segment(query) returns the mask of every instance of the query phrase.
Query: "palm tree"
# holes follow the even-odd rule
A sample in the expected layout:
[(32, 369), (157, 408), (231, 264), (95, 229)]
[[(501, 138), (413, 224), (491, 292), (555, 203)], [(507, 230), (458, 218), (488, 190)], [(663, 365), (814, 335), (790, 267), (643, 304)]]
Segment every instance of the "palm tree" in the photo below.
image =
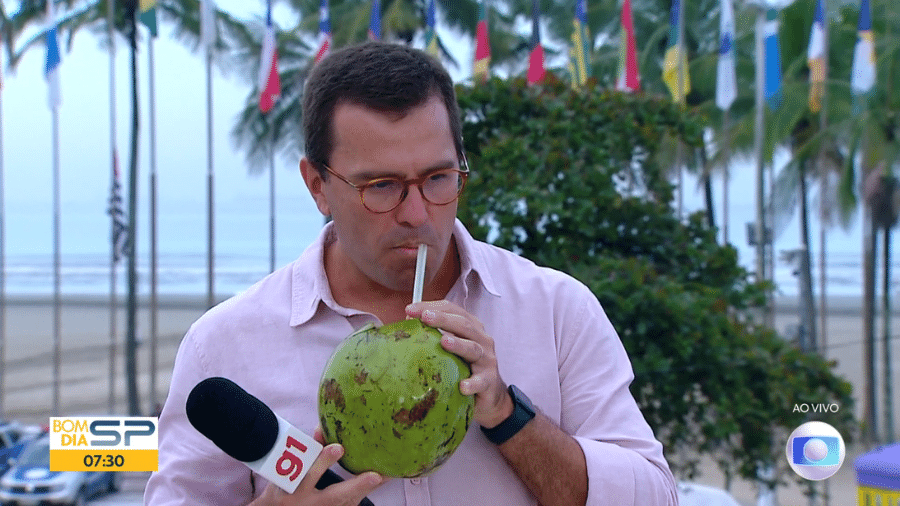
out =
[[(300, 17), (295, 25), (280, 31), (277, 36), (279, 75), (282, 86), (281, 95), (272, 111), (264, 115), (258, 109), (259, 83), (252, 82), (245, 106), (232, 128), (232, 136), (238, 148), (245, 151), (249, 169), (255, 173), (267, 166), (272, 156), (277, 153), (294, 155), (303, 151), (301, 126), (303, 85), (311, 68), (317, 47), (320, 2), (316, 0), (288, 0), (288, 4), (297, 13), (316, 13)], [(383, 39), (408, 44), (420, 44), (426, 25), (427, 0), (390, 0), (380, 2)], [(496, 68), (513, 68), (528, 52), (528, 37), (514, 32), (515, 16), (505, 14), (500, 4), (514, 4), (509, 0), (492, 4), (489, 15), (492, 64)], [(329, 7), (332, 30), (333, 48), (366, 41), (372, 3), (348, 0), (332, 0)], [(233, 61), (238, 62), (241, 75), (254, 76), (259, 74), (263, 21), (258, 19), (248, 24), (248, 31), (228, 37)], [(473, 38), (477, 22), (478, 0), (437, 0), (439, 15), (448, 27)], [(460, 65), (439, 40), (443, 60), (450, 66)]]
[[(138, 6), (137, 0), (114, 3), (112, 31), (108, 25), (107, 12), (108, 0), (64, 0), (67, 9), (59, 19), (58, 28), (70, 49), (75, 35), (81, 30), (86, 29), (98, 35), (102, 44), (109, 44), (109, 33), (118, 33), (127, 41), (131, 50), (132, 117), (131, 128), (129, 173), (129, 236), (136, 237), (139, 124), (140, 112), (139, 105), (137, 52), (140, 36), (136, 21)], [(16, 48), (13, 43), (30, 25), (43, 23), (47, 0), (20, 3), (19, 9), (8, 18), (3, 14), (3, 24), (0, 28), (10, 53), (10, 66), (14, 68), (24, 54), (33, 48), (41, 45), (44, 34), (42, 30)], [(132, 244), (129, 254), (128, 271), (128, 323), (126, 337), (126, 375), (128, 394), (129, 411), (133, 416), (140, 413), (139, 391), (137, 385), (137, 345), (136, 328), (137, 298), (136, 249)], [(199, 45), (200, 35), (200, 13), (198, 0), (161, 0), (156, 6), (163, 18), (173, 22), (176, 36), (196, 49)], [(234, 36), (244, 31), (242, 24), (219, 10), (216, 14), (217, 23), (227, 36)]]
[[(794, 209), (794, 202), (799, 196), (802, 234), (808, 245), (806, 186), (808, 175), (818, 185), (820, 204), (826, 217), (822, 226), (837, 222), (847, 229), (853, 220), (861, 200), (866, 242), (863, 246), (864, 309), (863, 330), (867, 344), (867, 361), (872, 364), (874, 352), (875, 235), (871, 230), (872, 202), (861, 199), (863, 182), (872, 174), (888, 176), (896, 173), (900, 151), (897, 141), (900, 135), (898, 98), (893, 88), (900, 75), (900, 47), (890, 34), (900, 29), (900, 18), (889, 11), (887, 2), (873, 2), (873, 13), (878, 75), (875, 93), (860, 113), (856, 113), (850, 89), (851, 64), (857, 36), (858, 5), (854, 3), (835, 9), (829, 17), (829, 77), (825, 112), (829, 124), (822, 130), (817, 116), (810, 113), (806, 106), (807, 78), (805, 61), (814, 0), (801, 0), (783, 11), (783, 24), (793, 28), (781, 31), (785, 66), (784, 87), (784, 106), (769, 122), (767, 145), (771, 148), (781, 143), (792, 151), (792, 159), (779, 176), (774, 198), (782, 203), (776, 208), (785, 223)], [(867, 411), (874, 412), (874, 379), (871, 372)], [(806, 166), (816, 160), (820, 169), (808, 174)], [(857, 158), (861, 161), (859, 170), (854, 169)], [(875, 427), (875, 420), (870, 420), (870, 426)], [(840, 179), (836, 186), (831, 182)]]

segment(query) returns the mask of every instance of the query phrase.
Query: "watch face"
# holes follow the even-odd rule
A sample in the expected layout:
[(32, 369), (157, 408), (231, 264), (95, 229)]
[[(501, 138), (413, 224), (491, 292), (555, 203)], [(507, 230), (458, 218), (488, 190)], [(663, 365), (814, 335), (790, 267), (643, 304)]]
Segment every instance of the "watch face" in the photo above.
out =
[(509, 389), (514, 402), (523, 406), (528, 411), (533, 415), (535, 411), (534, 407), (531, 401), (518, 387), (514, 385), (510, 385)]

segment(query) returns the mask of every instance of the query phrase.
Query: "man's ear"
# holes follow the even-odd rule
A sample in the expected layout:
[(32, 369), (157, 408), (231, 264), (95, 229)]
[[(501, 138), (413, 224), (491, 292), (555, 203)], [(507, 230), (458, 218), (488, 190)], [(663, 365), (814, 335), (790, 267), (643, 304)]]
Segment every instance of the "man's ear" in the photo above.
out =
[(315, 166), (304, 156), (300, 162), (300, 171), (304, 181), (320, 212), (325, 216), (330, 216), (331, 214), (323, 188), (324, 181)]

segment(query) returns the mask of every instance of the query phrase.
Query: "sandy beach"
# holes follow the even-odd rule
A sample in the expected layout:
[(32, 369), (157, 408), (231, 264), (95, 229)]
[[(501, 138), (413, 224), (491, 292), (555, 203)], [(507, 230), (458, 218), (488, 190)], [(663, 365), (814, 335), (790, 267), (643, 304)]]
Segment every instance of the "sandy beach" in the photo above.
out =
[[(111, 314), (108, 300), (104, 298), (63, 296), (60, 314), (61, 344), (60, 378), (60, 414), (77, 414), (123, 413), (127, 411), (124, 356), (124, 343), (126, 316), (121, 297), (116, 315), (116, 349), (114, 393), (115, 403), (110, 410), (110, 382)], [(5, 384), (2, 417), (29, 423), (46, 423), (52, 409), (53, 396), (54, 314), (52, 302), (46, 298), (12, 298), (8, 302), (6, 311)], [(157, 400), (150, 399), (151, 379), (150, 305), (143, 301), (138, 315), (138, 371), (140, 378), (142, 412), (150, 415), (157, 402), (164, 402), (177, 348), (188, 327), (205, 311), (204, 301), (199, 297), (170, 297), (158, 302), (157, 318), (156, 370)]]
[[(120, 306), (116, 313), (117, 339), (116, 380), (113, 384), (115, 403), (110, 410), (110, 308), (106, 298), (63, 296), (61, 315), (61, 364), (60, 415), (126, 413), (123, 349), (126, 311)], [(5, 385), (0, 416), (28, 423), (44, 424), (51, 415), (53, 375), (53, 305), (47, 298), (10, 297), (6, 310), (6, 342), (3, 375)], [(206, 310), (203, 297), (164, 297), (158, 303), (155, 377), (157, 398), (151, 399), (151, 368), (150, 310), (143, 300), (138, 321), (139, 369), (142, 411), (151, 414), (156, 404), (164, 401), (177, 348), (187, 328)], [(857, 417), (862, 413), (864, 382), (862, 332), (859, 298), (834, 297), (830, 299), (827, 332), (827, 357), (836, 361), (837, 372), (853, 384)], [(854, 458), (867, 450), (856, 446), (849, 448), (843, 469), (828, 482), (832, 505), (850, 505), (856, 502), (855, 477), (852, 464)], [(775, 325), (781, 333), (800, 321), (796, 299), (782, 297), (777, 302)], [(734, 481), (731, 486), (732, 494), (745, 506), (755, 504), (756, 491), (754, 483)], [(725, 480), (712, 461), (708, 459), (702, 467), (702, 475), (694, 482), (725, 488)], [(781, 505), (808, 505), (808, 500), (796, 486), (779, 489), (778, 496)], [(900, 388), (894, 388), (894, 413), (900, 412)], [(896, 310), (892, 322), (893, 335), (900, 333), (900, 319)], [(883, 378), (881, 345), (879, 341), (877, 378)], [(900, 343), (895, 339), (893, 348), (894, 364), (900, 353)], [(896, 386), (900, 377), (899, 367), (893, 371)], [(880, 317), (876, 329), (881, 337)], [(900, 425), (900, 417), (896, 417), (895, 426)]]

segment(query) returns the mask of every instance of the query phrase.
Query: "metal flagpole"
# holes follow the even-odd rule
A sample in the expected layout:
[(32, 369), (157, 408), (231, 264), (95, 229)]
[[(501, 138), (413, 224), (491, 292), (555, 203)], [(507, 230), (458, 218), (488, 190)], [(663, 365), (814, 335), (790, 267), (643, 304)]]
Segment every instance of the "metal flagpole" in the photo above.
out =
[[(115, 234), (117, 219), (112, 207), (114, 204), (111, 200), (110, 204), (111, 232), (109, 317), (110, 322), (109, 339), (109, 360), (108, 409), (111, 414), (115, 412), (115, 390), (117, 343), (117, 281), (117, 243)], [(116, 98), (115, 59), (114, 0), (107, 0), (107, 21), (109, 41), (110, 70), (109, 75), (110, 136), (111, 174), (111, 190), (113, 191), (118, 182), (117, 177), (116, 122)]]
[[(827, 280), (826, 271), (826, 231), (827, 211), (825, 194), (829, 178), (825, 160), (825, 149), (824, 142), (820, 146), (819, 154), (820, 190), (820, 262), (819, 282), (820, 288), (820, 330), (819, 349), (822, 357), (827, 359), (827, 310), (828, 306), (826, 294), (826, 284)], [(829, 19), (828, 15), (827, 0), (821, 0), (823, 13), (823, 45), (825, 49), (825, 55), (823, 59), (823, 75), (826, 83), (829, 69), (828, 46)], [(827, 127), (827, 110), (828, 90), (827, 86), (823, 84), (819, 122), (820, 126), (820, 132), (824, 133)]]
[(149, 320), (150, 334), (150, 409), (155, 412), (157, 401), (157, 353), (158, 341), (157, 322), (158, 317), (157, 296), (157, 164), (155, 98), (154, 37), (151, 36), (148, 41), (149, 86), (149, 146), (150, 164), (149, 187), (150, 233), (150, 316)]
[[(766, 235), (765, 231), (764, 174), (763, 136), (764, 120), (764, 100), (763, 96), (765, 79), (763, 36), (762, 38), (765, 20), (765, 10), (760, 6), (757, 14), (755, 39), (756, 43), (755, 56), (756, 65), (755, 94), (754, 148), (756, 165), (756, 221), (755, 226), (756, 246), (756, 277), (758, 282), (766, 280), (765, 245)], [(762, 313), (761, 323), (766, 324), (768, 320), (767, 302)]]
[[(686, 106), (685, 80), (687, 69), (684, 67), (687, 60), (686, 48), (684, 43), (685, 31), (685, 2), (680, 2), (678, 16), (678, 71), (678, 88), (679, 100), (683, 112)], [(680, 139), (678, 141), (677, 165), (678, 175), (678, 216), (680, 220), (683, 216), (684, 182), (683, 153), (683, 146)]]
[(61, 354), (61, 299), (60, 290), (61, 286), (60, 233), (60, 173), (59, 138), (59, 115), (58, 108), (55, 104), (52, 108), (53, 154), (53, 229), (52, 233), (53, 237), (53, 391), (52, 412), (54, 416), (60, 415), (60, 384)]
[(213, 142), (213, 101), (212, 78), (212, 51), (208, 50), (206, 56), (207, 115), (207, 156), (208, 160), (207, 169), (207, 216), (208, 220), (207, 235), (208, 244), (207, 249), (207, 307), (211, 308), (215, 303), (214, 283), (214, 220), (214, 187)]
[(274, 272), (276, 261), (276, 203), (275, 164), (274, 149), (275, 137), (273, 128), (272, 135), (272, 148), (270, 154), (270, 242), (270, 272)]
[(731, 137), (729, 133), (730, 125), (730, 108), (723, 111), (723, 132), (725, 136), (724, 150), (723, 185), (723, 244), (724, 245), (729, 243), (728, 225), (729, 217), (729, 165), (728, 163)]
[[(2, 139), (2, 108), (0, 108), (0, 419), (5, 418), (5, 381), (6, 359), (6, 323), (7, 319), (6, 310), (7, 303), (6, 296), (5, 243), (5, 213), (4, 190), (3, 148)], [(0, 106), (2, 106), (2, 95), (0, 95)], [(2, 65), (0, 65), (0, 73), (2, 73)]]
[(47, 16), (49, 23), (46, 39), (47, 54), (45, 70), (45, 74), (48, 84), (48, 104), (51, 110), (52, 120), (52, 200), (53, 212), (52, 223), (53, 257), (53, 325), (52, 408), (53, 416), (58, 416), (60, 404), (61, 314), (60, 286), (61, 282), (60, 239), (60, 166), (59, 139), (59, 108), (61, 101), (59, 83), (59, 73), (60, 57), (57, 39), (57, 25), (53, 1), (46, 2)]

